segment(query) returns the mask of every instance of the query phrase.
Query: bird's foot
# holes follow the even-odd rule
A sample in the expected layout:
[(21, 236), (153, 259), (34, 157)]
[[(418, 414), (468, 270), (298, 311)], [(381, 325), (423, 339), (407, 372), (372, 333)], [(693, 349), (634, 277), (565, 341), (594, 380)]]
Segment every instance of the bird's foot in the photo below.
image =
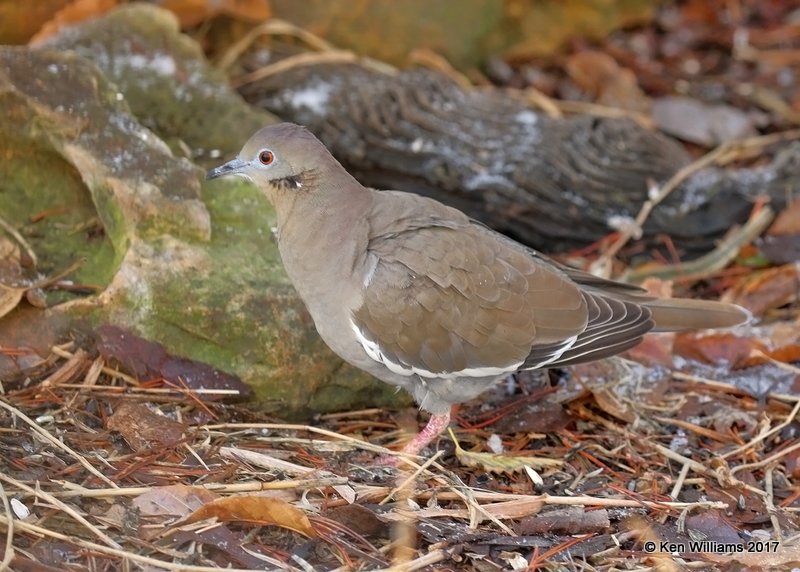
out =
[[(418, 456), (421, 451), (446, 429), (450, 421), (450, 413), (436, 415), (432, 415), (426, 425), (411, 441), (406, 444), (400, 452), (404, 456)], [(387, 455), (383, 455), (377, 459), (377, 463), (383, 466), (397, 467), (402, 464), (402, 456)]]

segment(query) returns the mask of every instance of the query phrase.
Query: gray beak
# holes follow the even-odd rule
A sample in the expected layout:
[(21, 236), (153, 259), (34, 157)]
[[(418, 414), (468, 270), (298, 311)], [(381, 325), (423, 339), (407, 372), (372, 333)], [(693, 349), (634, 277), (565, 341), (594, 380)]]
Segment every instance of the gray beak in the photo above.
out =
[(208, 171), (206, 175), (206, 179), (209, 180), (224, 176), (238, 174), (247, 166), (247, 162), (237, 158), (230, 161)]

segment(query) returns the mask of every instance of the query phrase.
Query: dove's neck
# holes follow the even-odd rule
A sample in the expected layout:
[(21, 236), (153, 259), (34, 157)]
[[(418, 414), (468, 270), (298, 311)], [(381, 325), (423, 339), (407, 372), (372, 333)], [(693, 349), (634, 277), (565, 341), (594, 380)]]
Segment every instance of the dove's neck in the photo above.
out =
[(368, 234), (368, 213), (372, 203), (372, 191), (363, 187), (342, 168), (324, 175), (311, 173), (301, 179), (301, 187), (289, 195), (284, 195), (274, 202), (278, 219), (278, 243), (284, 265), (291, 280), (313, 314), (315, 304), (332, 303), (331, 296), (352, 289), (350, 282), (357, 283), (366, 263)]

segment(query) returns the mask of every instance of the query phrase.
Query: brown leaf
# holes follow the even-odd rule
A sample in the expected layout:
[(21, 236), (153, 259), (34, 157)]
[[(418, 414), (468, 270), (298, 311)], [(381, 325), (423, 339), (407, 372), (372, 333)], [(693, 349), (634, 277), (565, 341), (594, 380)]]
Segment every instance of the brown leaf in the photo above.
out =
[(769, 310), (781, 307), (796, 300), (800, 289), (800, 278), (797, 265), (793, 264), (788, 264), (781, 266), (775, 267), (746, 276), (733, 288), (727, 292), (723, 298), (724, 301), (738, 304), (748, 309), (756, 316), (762, 315)]
[[(179, 546), (186, 545), (205, 546), (211, 549), (210, 552), (220, 551), (224, 556), (224, 567), (220, 566), (220, 570), (232, 567), (250, 570), (265, 570), (265, 558), (270, 556), (271, 547), (256, 544), (252, 544), (244, 531), (233, 531), (224, 526), (213, 526), (195, 530), (188, 530), (180, 529), (172, 531), (169, 535), (169, 540)], [(276, 569), (271, 567), (266, 569)]]
[(771, 235), (800, 235), (800, 198), (795, 198), (793, 202), (782, 211), (778, 215), (766, 234)]
[(182, 525), (212, 518), (216, 518), (223, 522), (239, 521), (244, 522), (274, 525), (294, 531), (309, 537), (314, 537), (318, 536), (305, 513), (300, 509), (282, 500), (262, 496), (242, 495), (219, 499), (206, 504), (187, 517)]
[(4, 237), (0, 237), (0, 317), (4, 316), (17, 307), (26, 292), (26, 288), (20, 288), (13, 283), (21, 278), (22, 272), (19, 246), (14, 242)]
[(388, 525), (377, 516), (375, 512), (359, 504), (347, 504), (332, 509), (327, 512), (325, 516), (340, 523), (352, 531), (359, 535), (367, 537), (384, 537), (389, 533)]
[(33, 45), (39, 44), (58, 33), (62, 28), (99, 16), (113, 9), (119, 2), (119, 0), (75, 0), (54, 14), (31, 39), (29, 43)]
[(686, 518), (685, 525), (687, 530), (701, 533), (701, 538), (723, 543), (740, 543), (742, 539), (737, 528), (733, 526), (720, 510), (716, 509), (710, 509), (694, 514), (689, 514)]
[(154, 488), (140, 495), (132, 500), (131, 504), (139, 511), (142, 516), (165, 516), (183, 518), (210, 502), (217, 499), (218, 495), (202, 487), (196, 487), (179, 484)]
[(602, 387), (592, 388), (592, 394), (598, 406), (606, 413), (616, 418), (629, 423), (633, 422), (637, 415), (633, 412), (628, 404), (620, 400), (611, 387), (607, 386)]
[(673, 347), (675, 334), (671, 332), (659, 332), (655, 333), (651, 333), (644, 337), (642, 342), (624, 353), (625, 357), (644, 365), (651, 366), (661, 365), (667, 367), (673, 367)]
[(208, 390), (226, 390), (232, 392), (222, 396), (202, 393), (201, 397), (206, 400), (248, 396), (253, 392), (237, 377), (223, 372), (203, 363), (169, 354), (161, 344), (144, 339), (129, 330), (105, 324), (95, 330), (98, 351), (108, 361), (117, 362), (126, 371), (138, 379), (153, 379), (162, 378), (177, 387), (193, 390), (203, 389)]
[(0, 284), (0, 317), (4, 316), (17, 307), (17, 306), (24, 296), (25, 290), (23, 289), (8, 287)]
[(753, 349), (766, 350), (765, 346), (756, 340), (737, 336), (729, 333), (717, 333), (704, 335), (693, 332), (687, 332), (676, 335), (672, 351), (677, 355), (703, 363), (718, 365), (725, 365), (730, 368), (746, 361), (750, 356)]
[(639, 87), (634, 73), (629, 69), (620, 67), (612, 57), (603, 52), (587, 50), (579, 52), (569, 57), (566, 64), (566, 69), (571, 78), (584, 90), (594, 95), (599, 103), (621, 108), (643, 111), (648, 110), (650, 105), (649, 100)]
[(174, 447), (180, 443), (184, 437), (184, 425), (152, 412), (145, 404), (137, 402), (123, 401), (116, 409), (107, 422), (107, 429), (121, 433), (128, 445), (135, 451), (144, 451), (155, 448), (166, 447)]
[(750, 356), (736, 365), (740, 368), (747, 368), (768, 363), (773, 360), (789, 364), (800, 361), (800, 344), (792, 344), (766, 351), (760, 350), (752, 352)]

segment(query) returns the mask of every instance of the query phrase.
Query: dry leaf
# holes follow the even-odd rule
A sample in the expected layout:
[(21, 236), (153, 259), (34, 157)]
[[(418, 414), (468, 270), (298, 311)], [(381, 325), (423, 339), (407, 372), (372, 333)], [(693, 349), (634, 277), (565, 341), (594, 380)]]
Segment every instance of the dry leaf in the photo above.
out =
[(164, 416), (152, 412), (145, 404), (137, 402), (123, 401), (115, 410), (113, 414), (108, 420), (107, 429), (119, 432), (134, 451), (145, 451), (155, 448), (168, 448), (177, 446), (183, 439), (185, 426)]
[(768, 235), (800, 235), (800, 198), (795, 198), (795, 200), (779, 213), (772, 225), (767, 232)]
[(687, 332), (677, 334), (673, 346), (673, 351), (677, 355), (703, 363), (715, 365), (725, 365), (731, 368), (746, 361), (754, 349), (767, 351), (766, 347), (756, 340), (737, 336), (729, 333), (717, 333), (704, 335), (693, 332)]
[(743, 279), (723, 297), (723, 301), (736, 303), (748, 309), (756, 316), (762, 315), (769, 310), (781, 307), (797, 299), (800, 288), (800, 277), (797, 264), (790, 263), (748, 275)]
[(603, 411), (616, 418), (631, 424), (635, 420), (636, 416), (628, 404), (620, 400), (618, 395), (614, 391), (614, 387), (608, 385), (599, 387), (591, 388), (592, 394), (597, 404)]
[(109, 11), (119, 3), (119, 0), (75, 0), (60, 10), (47, 22), (42, 27), (30, 40), (30, 45), (35, 45), (39, 44), (58, 33), (62, 28), (99, 16)]
[(238, 521), (263, 524), (271, 524), (297, 532), (307, 537), (314, 537), (318, 536), (305, 513), (300, 509), (282, 500), (263, 496), (244, 495), (223, 498), (213, 501), (200, 508), (186, 518), (181, 524), (186, 524), (217, 517), (218, 521), (227, 522)]
[(20, 260), (20, 250), (18, 245), (10, 240), (4, 237), (0, 239), (0, 317), (7, 314), (17, 306), (25, 294), (27, 288), (23, 288), (14, 286), (14, 281), (18, 280), (21, 276), (22, 272)]
[(448, 429), (455, 446), (455, 454), (457, 458), (464, 466), (477, 467), (487, 472), (501, 473), (513, 473), (521, 471), (526, 467), (531, 467), (535, 469), (540, 469), (559, 466), (563, 464), (563, 460), (549, 459), (538, 457), (516, 457), (504, 455), (499, 455), (487, 453), (477, 453), (464, 451), (455, 437), (452, 429)]
[(175, 518), (181, 518), (185, 517), (206, 504), (217, 499), (218, 495), (202, 487), (196, 487), (179, 484), (161, 487), (156, 487), (134, 498), (131, 505), (139, 511), (141, 515), (149, 517), (158, 516), (167, 516)]
[(790, 344), (766, 351), (756, 349), (747, 358), (736, 364), (736, 368), (748, 368), (768, 363), (772, 360), (788, 364), (800, 362), (800, 344)]
[(161, 344), (144, 339), (133, 332), (116, 326), (104, 325), (96, 329), (97, 349), (107, 362), (119, 363), (122, 369), (139, 379), (162, 379), (175, 386), (191, 390), (222, 390), (219, 394), (209, 393), (202, 394), (201, 398), (209, 401), (224, 398), (246, 397), (253, 391), (237, 377), (213, 368), (207, 364), (169, 354)]
[(8, 287), (0, 284), (0, 317), (4, 316), (17, 307), (17, 306), (24, 296), (25, 290), (23, 289)]
[(599, 51), (586, 50), (577, 53), (569, 57), (566, 64), (566, 69), (571, 78), (584, 90), (596, 97), (597, 102), (615, 107), (640, 111), (649, 111), (650, 101), (638, 85), (636, 76), (632, 70), (619, 66), (615, 60), (607, 54)]

